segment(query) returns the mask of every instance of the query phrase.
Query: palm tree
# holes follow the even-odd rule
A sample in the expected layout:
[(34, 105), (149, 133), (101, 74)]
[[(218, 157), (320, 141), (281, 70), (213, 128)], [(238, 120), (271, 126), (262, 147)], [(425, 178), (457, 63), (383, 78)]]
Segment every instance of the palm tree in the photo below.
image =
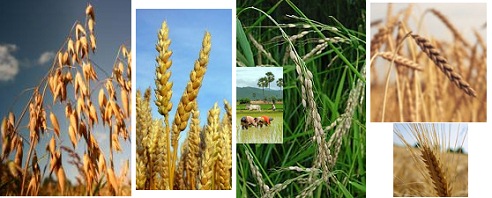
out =
[(283, 87), (283, 78), (279, 78), (276, 82), (277, 86), (281, 88)]
[(267, 87), (269, 82), (268, 81), (267, 77), (260, 77), (262, 78), (258, 79), (258, 81), (257, 85), (261, 88), (263, 89), (263, 96), (265, 99), (264, 88)]
[(270, 83), (274, 81), (275, 79), (275, 77), (273, 73), (272, 72), (268, 72), (265, 74), (266, 76), (268, 87), (270, 90)]

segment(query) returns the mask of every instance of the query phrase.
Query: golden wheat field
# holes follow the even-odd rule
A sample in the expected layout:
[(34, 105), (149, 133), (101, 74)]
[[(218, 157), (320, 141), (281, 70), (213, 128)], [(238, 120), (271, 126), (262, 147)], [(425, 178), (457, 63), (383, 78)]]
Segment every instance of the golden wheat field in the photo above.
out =
[[(66, 29), (66, 38), (60, 38), (62, 42), (59, 50), (43, 62), (52, 65), (45, 72), (45, 77), (37, 80), (38, 84), (19, 93), (19, 98), (28, 97), (27, 103), (19, 104), (22, 110), (16, 111), (15, 107), (2, 118), (1, 130), (2, 146), (0, 158), (0, 195), (31, 195), (131, 195), (129, 155), (120, 156), (121, 152), (130, 150), (130, 107), (132, 59), (130, 50), (124, 45), (112, 50), (116, 57), (106, 58), (113, 63), (107, 67), (99, 65), (95, 58), (101, 49), (96, 43), (107, 45), (106, 41), (99, 41), (96, 28), (105, 31), (105, 27), (96, 25), (97, 4), (94, 6), (87, 3), (86, 7), (81, 7), (76, 16), (84, 14), (84, 18), (75, 21), (71, 29)], [(102, 16), (97, 20), (107, 20)], [(104, 68), (113, 69), (105, 72)]]
[[(394, 172), (393, 195), (398, 197), (405, 196), (423, 196), (432, 194), (433, 189), (426, 185), (424, 176), (419, 171), (417, 163), (413, 160), (411, 155), (406, 148), (399, 146), (393, 146), (393, 170)], [(466, 197), (468, 186), (466, 181), (468, 181), (468, 154), (447, 153), (448, 157), (454, 160), (444, 161), (443, 163), (458, 167), (451, 174), (457, 175), (453, 179), (456, 183), (454, 189), (456, 193), (453, 195)]]
[[(421, 4), (379, 4), (374, 6), (385, 7), (386, 15), (380, 18), (373, 18), (371, 22), (371, 29), (372, 35), (370, 48), (371, 66), (371, 121), (378, 122), (440, 122), (485, 122), (487, 117), (486, 112), (487, 105), (486, 68), (486, 15), (469, 14), (465, 17), (457, 18), (449, 7), (460, 8), (461, 4), (446, 5), (442, 4), (435, 4), (425, 7)], [(460, 10), (465, 13), (475, 13), (472, 9)], [(480, 9), (481, 3), (474, 6)]]
[[(208, 79), (213, 78), (218, 66), (215, 62), (217, 55), (213, 55), (214, 50), (222, 49), (220, 45), (214, 45), (214, 40), (220, 43), (221, 38), (216, 38), (212, 32), (201, 30), (205, 34), (197, 33), (203, 38), (198, 42), (188, 43), (180, 42), (179, 37), (173, 31), (179, 32), (178, 19), (170, 16), (178, 13), (180, 17), (192, 13), (185, 10), (172, 12), (166, 10), (165, 12), (155, 11), (155, 13), (142, 11), (141, 20), (146, 20), (148, 16), (155, 19), (154, 14), (165, 16), (170, 21), (161, 21), (160, 26), (156, 33), (156, 44), (149, 44), (150, 49), (155, 49), (156, 57), (149, 60), (154, 60), (155, 67), (151, 66), (155, 83), (152, 90), (148, 81), (144, 79), (138, 79), (138, 85), (149, 87), (142, 92), (138, 89), (136, 100), (136, 136), (137, 140), (136, 175), (136, 189), (141, 190), (230, 190), (232, 186), (232, 109), (228, 101), (216, 95), (212, 95), (209, 91), (216, 88), (210, 86)], [(195, 58), (184, 56), (183, 47), (189, 45), (200, 46), (199, 50), (193, 51)], [(183, 58), (192, 59), (191, 71), (187, 69), (178, 61)], [(232, 76), (226, 70), (222, 70), (222, 75)], [(223, 101), (223, 110), (219, 106), (218, 101)], [(206, 106), (206, 111), (200, 110), (201, 105)], [(149, 66), (142, 64), (139, 68), (149, 68)], [(208, 100), (213, 100), (212, 104), (208, 107)], [(177, 96), (179, 100), (173, 100), (173, 96)], [(154, 113), (153, 109), (157, 109), (158, 113)], [(206, 120), (203, 126), (201, 120)], [(203, 11), (194, 11), (195, 14)], [(146, 75), (142, 72), (140, 76)], [(153, 92), (155, 97), (151, 97)], [(221, 12), (227, 14), (227, 11)]]
[(466, 125), (454, 125), (439, 123), (405, 123), (405, 124), (394, 124), (395, 142), (393, 150), (393, 171), (394, 175), (393, 182), (393, 194), (398, 197), (405, 196), (444, 197), (468, 196), (468, 163), (467, 144), (466, 138), (468, 129)]

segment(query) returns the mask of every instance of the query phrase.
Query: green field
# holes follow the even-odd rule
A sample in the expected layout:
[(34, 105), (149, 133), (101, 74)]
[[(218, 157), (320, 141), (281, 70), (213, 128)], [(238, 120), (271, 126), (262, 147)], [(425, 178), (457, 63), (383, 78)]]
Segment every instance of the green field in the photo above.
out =
[[(261, 107), (262, 112), (266, 110), (271, 110), (272, 106), (271, 104), (259, 104)], [(246, 104), (238, 104), (237, 106), (236, 104), (236, 109), (239, 110), (243, 110), (247, 111), (246, 108)], [(282, 111), (283, 109), (283, 104), (275, 104), (276, 110), (277, 111)]]
[[(278, 111), (274, 112), (270, 111), (269, 112), (261, 111), (263, 112), (253, 111), (247, 111), (245, 112), (237, 112), (236, 120), (237, 126), (236, 124), (237, 130), (237, 143), (282, 143), (283, 137), (283, 113)], [(269, 126), (264, 126), (261, 128), (251, 127), (242, 131), (241, 126), (240, 119), (244, 116), (248, 116), (257, 117), (263, 115), (267, 115), (266, 116), (274, 118), (274, 119)]]

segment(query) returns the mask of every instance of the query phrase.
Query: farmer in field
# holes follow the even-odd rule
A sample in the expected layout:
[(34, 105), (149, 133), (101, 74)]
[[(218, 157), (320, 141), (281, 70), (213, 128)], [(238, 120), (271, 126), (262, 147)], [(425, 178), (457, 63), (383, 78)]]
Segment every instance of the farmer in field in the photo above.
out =
[(275, 104), (272, 104), (272, 107), (273, 111), (277, 111), (276, 110)]
[(270, 124), (273, 119), (273, 118), (266, 116), (259, 116), (261, 117), (254, 118), (257, 123), (258, 128), (259, 127), (262, 127), (263, 125), (267, 126), (270, 125)]
[(248, 129), (248, 127), (252, 125), (256, 127), (257, 127), (257, 124), (256, 119), (250, 116), (246, 116), (241, 118), (241, 125), (242, 129)]

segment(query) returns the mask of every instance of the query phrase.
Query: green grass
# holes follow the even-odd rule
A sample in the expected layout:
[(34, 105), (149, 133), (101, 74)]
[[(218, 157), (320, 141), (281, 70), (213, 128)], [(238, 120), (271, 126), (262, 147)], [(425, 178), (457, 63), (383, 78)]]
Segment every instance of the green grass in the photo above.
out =
[[(271, 112), (272, 106), (271, 104), (260, 104), (261, 110), (261, 111), (270, 110)], [(242, 110), (249, 111), (247, 110), (246, 109), (246, 104), (238, 104), (236, 107), (237, 110)], [(283, 109), (283, 104), (275, 104), (276, 110), (277, 111), (282, 111)]]
[[(344, 113), (349, 93), (354, 87), (358, 79), (365, 80), (360, 71), (365, 63), (365, 8), (357, 6), (365, 5), (365, 1), (310, 1), (294, 3), (288, 0), (272, 1), (248, 1), (237, 1), (237, 18), (242, 25), (237, 32), (237, 62), (246, 61), (241, 65), (271, 65), (284, 67), (283, 118), (283, 144), (238, 144), (237, 149), (237, 197), (259, 197), (263, 195), (244, 152), (249, 151), (253, 156), (254, 162), (258, 167), (265, 183), (271, 188), (276, 185), (296, 178), (307, 173), (284, 170), (289, 166), (312, 167), (319, 146), (313, 141), (314, 132), (311, 126), (306, 128), (307, 113), (301, 103), (301, 87), (298, 81), (294, 63), (290, 58), (284, 58), (289, 45), (279, 28), (265, 13), (271, 16), (279, 24), (295, 24), (299, 27), (293, 28), (282, 26), (283, 31), (289, 36), (297, 35), (303, 31), (310, 31), (304, 37), (291, 43), (301, 57), (315, 48), (319, 39), (339, 37), (345, 40), (341, 43), (329, 43), (328, 47), (319, 54), (306, 59), (305, 66), (313, 73), (313, 90), (323, 129)], [(324, 182), (313, 191), (313, 197), (364, 197), (366, 189), (365, 142), (365, 99), (361, 104), (356, 108), (349, 131), (344, 135), (337, 161), (330, 171), (330, 182)], [(291, 182), (286, 188), (275, 194), (275, 197), (296, 197), (310, 184), (299, 182)], [(275, 61), (271, 61), (252, 44), (249, 34), (262, 45)], [(331, 137), (334, 130), (327, 131), (327, 140)], [(286, 14), (297, 16), (301, 19), (288, 18)], [(307, 24), (308, 28), (298, 28)], [(331, 31), (334, 27), (339, 31)]]
[[(271, 112), (259, 112), (241, 112), (236, 114), (237, 138), (237, 143), (282, 143), (283, 121), (283, 113), (278, 111), (274, 112), (270, 111)], [(247, 129), (242, 129), (241, 126), (240, 119), (244, 116), (248, 116), (257, 117), (265, 115), (274, 119), (269, 126), (257, 127), (251, 127)]]

